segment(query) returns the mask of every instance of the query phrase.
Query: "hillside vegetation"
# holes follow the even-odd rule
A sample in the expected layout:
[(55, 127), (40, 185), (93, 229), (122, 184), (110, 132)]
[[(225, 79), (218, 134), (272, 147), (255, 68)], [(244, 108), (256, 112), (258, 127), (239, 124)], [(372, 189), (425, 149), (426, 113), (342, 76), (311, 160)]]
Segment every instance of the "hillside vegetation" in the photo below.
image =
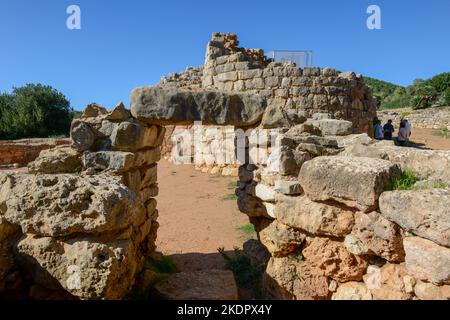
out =
[(416, 79), (411, 86), (405, 87), (368, 77), (365, 77), (365, 83), (372, 89), (373, 95), (378, 105), (379, 109), (394, 109), (408, 107), (415, 109), (422, 109), (432, 107), (450, 106), (450, 73), (443, 73), (426, 80), (420, 79)]

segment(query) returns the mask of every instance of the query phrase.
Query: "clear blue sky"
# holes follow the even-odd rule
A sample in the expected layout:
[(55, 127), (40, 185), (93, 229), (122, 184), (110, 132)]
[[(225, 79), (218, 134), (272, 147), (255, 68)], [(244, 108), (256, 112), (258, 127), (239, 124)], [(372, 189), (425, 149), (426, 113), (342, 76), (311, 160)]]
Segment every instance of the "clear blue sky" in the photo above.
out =
[[(206, 45), (213, 31), (238, 33), (242, 46), (270, 51), (274, 49), (309, 49), (314, 51), (314, 64), (321, 67), (333, 67), (343, 71), (349, 70), (402, 85), (408, 85), (416, 78), (426, 78), (438, 73), (450, 71), (450, 0), (308, 0), (256, 1), (250, 0), (229, 1), (119, 0), (0, 0), (0, 91), (10, 91), (12, 87), (35, 82), (51, 85), (66, 94), (75, 108), (79, 109), (94, 101), (112, 108), (119, 100), (129, 104), (129, 94), (134, 87), (155, 84), (164, 74), (203, 64)], [(82, 15), (82, 30), (71, 31), (66, 28), (66, 8), (72, 4), (80, 5)], [(370, 30), (366, 28), (367, 8), (371, 4), (380, 5), (382, 12), (382, 30)]]

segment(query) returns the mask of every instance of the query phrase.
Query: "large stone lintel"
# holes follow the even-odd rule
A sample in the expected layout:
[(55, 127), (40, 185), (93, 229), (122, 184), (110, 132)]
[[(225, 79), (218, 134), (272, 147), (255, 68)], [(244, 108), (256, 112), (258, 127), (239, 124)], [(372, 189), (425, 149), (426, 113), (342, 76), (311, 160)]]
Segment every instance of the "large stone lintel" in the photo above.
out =
[(177, 88), (165, 88), (158, 86), (153, 87), (143, 87), (134, 89), (131, 95), (131, 112), (134, 117), (148, 124), (169, 125), (179, 125), (188, 124), (199, 121), (207, 125), (233, 125), (239, 127), (244, 127), (258, 124), (261, 120), (266, 107), (266, 100), (255, 94), (245, 93), (235, 93), (206, 90), (194, 91), (185, 90)]

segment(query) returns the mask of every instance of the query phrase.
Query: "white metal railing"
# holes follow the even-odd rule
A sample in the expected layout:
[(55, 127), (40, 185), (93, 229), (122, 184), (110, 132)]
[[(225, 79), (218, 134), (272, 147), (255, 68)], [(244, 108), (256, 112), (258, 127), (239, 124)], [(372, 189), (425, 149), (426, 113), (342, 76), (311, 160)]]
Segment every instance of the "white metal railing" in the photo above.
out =
[(308, 67), (313, 65), (313, 51), (309, 50), (275, 50), (267, 54), (268, 58), (273, 59), (274, 62), (291, 62), (296, 64), (300, 68)]

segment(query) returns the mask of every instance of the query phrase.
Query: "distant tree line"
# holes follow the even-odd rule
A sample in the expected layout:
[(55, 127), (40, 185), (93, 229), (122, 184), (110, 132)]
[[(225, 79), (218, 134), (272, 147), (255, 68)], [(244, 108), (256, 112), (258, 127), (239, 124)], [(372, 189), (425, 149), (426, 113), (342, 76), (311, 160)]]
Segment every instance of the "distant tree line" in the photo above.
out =
[(450, 73), (442, 73), (428, 80), (418, 79), (415, 80), (412, 85), (405, 87), (400, 86), (387, 82), (367, 77), (365, 77), (365, 83), (372, 89), (373, 95), (378, 105), (379, 109), (391, 109), (409, 107), (416, 109), (422, 109), (432, 107), (450, 106)]
[(77, 116), (77, 112), (71, 108), (70, 103), (64, 95), (52, 87), (39, 84), (29, 84), (23, 87), (13, 88), (12, 93), (0, 93), (0, 140), (18, 139), (25, 138), (39, 138), (68, 135), (71, 122), (73, 118)]

